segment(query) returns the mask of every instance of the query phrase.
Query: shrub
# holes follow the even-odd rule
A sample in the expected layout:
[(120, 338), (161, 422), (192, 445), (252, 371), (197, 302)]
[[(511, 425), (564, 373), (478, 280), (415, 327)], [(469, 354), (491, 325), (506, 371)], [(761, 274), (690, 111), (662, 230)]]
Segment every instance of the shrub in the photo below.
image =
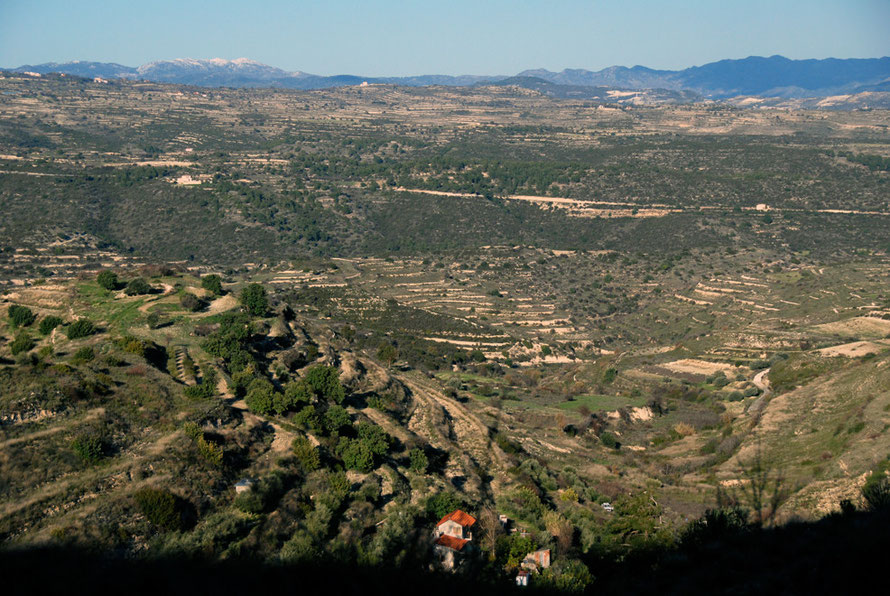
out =
[(202, 365), (201, 369), (202, 377), (202, 383), (185, 388), (184, 392), (186, 396), (195, 399), (204, 399), (212, 397), (217, 392), (216, 379), (216, 371), (210, 366)]
[(199, 436), (195, 442), (200, 455), (207, 463), (216, 468), (222, 467), (224, 454), (222, 447), (212, 442), (208, 441), (202, 436)]
[(13, 304), (8, 307), (8, 313), (10, 324), (14, 327), (25, 327), (31, 325), (37, 317), (29, 308), (22, 306)]
[(599, 438), (603, 445), (609, 448), (618, 449), (620, 446), (620, 444), (614, 435), (608, 432), (603, 432)]
[(680, 544), (686, 548), (697, 548), (707, 544), (733, 537), (749, 531), (752, 527), (748, 520), (748, 512), (737, 506), (732, 507), (706, 510), (703, 517), (690, 523), (680, 534)]
[(191, 312), (197, 312), (205, 308), (206, 304), (194, 294), (190, 293), (184, 293), (180, 299), (180, 303), (182, 307)]
[(127, 335), (119, 338), (115, 340), (115, 344), (128, 353), (136, 355), (143, 358), (155, 367), (160, 368), (167, 360), (167, 356), (166, 349), (149, 340)]
[(24, 352), (27, 352), (35, 347), (35, 343), (26, 333), (22, 333), (9, 343), (12, 355), (17, 355)]
[(98, 462), (104, 456), (104, 448), (103, 441), (98, 437), (92, 434), (83, 433), (78, 435), (71, 443), (71, 449), (80, 460), (87, 464), (92, 464)]
[(93, 323), (86, 319), (79, 319), (67, 327), (66, 334), (69, 339), (76, 339), (86, 337), (95, 333), (96, 329)]
[(223, 294), (223, 290), (220, 276), (215, 274), (205, 275), (201, 280), (201, 284), (202, 288), (218, 296)]
[(97, 281), (100, 286), (107, 290), (115, 290), (119, 284), (118, 276), (113, 272), (109, 270), (103, 270), (97, 276)]
[(147, 324), (150, 329), (158, 329), (161, 325), (161, 318), (159, 312), (153, 311), (148, 314), (147, 319)]
[(560, 495), (560, 500), (566, 502), (570, 502), (577, 503), (579, 499), (578, 493), (572, 486), (562, 491)]
[(242, 290), (240, 297), (240, 301), (251, 315), (262, 317), (267, 313), (268, 307), (268, 300), (266, 291), (264, 287), (257, 283), (251, 283)]
[(617, 377), (618, 373), (617, 369), (613, 368), (609, 368), (604, 371), (603, 376), (603, 382), (607, 384), (612, 383)]
[(95, 356), (94, 351), (91, 346), (84, 346), (75, 352), (72, 357), (72, 362), (77, 363), (83, 363), (88, 362), (93, 360)]
[(299, 436), (294, 439), (292, 446), (292, 450), (303, 472), (307, 473), (318, 469), (320, 465), (320, 456), (317, 448), (311, 442), (308, 438)]
[(245, 513), (254, 514), (262, 513), (264, 506), (262, 495), (252, 487), (251, 489), (240, 493), (234, 499), (233, 504), (236, 508)]
[(890, 477), (888, 477), (887, 472), (890, 467), (890, 460), (884, 460), (870, 473), (861, 489), (862, 495), (870, 509), (875, 510), (880, 510), (890, 508)]
[(674, 425), (673, 429), (679, 436), (684, 437), (689, 436), (695, 433), (695, 428), (691, 425), (687, 423), (681, 422)]
[(179, 498), (168, 491), (156, 488), (146, 487), (135, 493), (134, 498), (140, 510), (152, 524), (164, 530), (181, 530), (185, 527), (183, 505)]
[(570, 559), (558, 559), (551, 567), (544, 570), (540, 577), (539, 584), (556, 592), (565, 593), (581, 593), (595, 580), (589, 569), (582, 561)]
[(305, 530), (299, 530), (282, 546), (279, 557), (282, 561), (289, 564), (304, 564), (313, 561), (319, 557), (319, 552), (312, 537)]
[(754, 386), (753, 386), (746, 388), (743, 393), (744, 397), (749, 397), (756, 396), (760, 394), (760, 389)]
[(729, 380), (722, 371), (712, 376), (710, 380), (715, 387), (720, 388), (724, 387), (729, 384)]
[(420, 474), (425, 474), (429, 464), (428, 458), (422, 449), (418, 448), (414, 448), (409, 452), (410, 468), (413, 472)]
[(59, 317), (53, 316), (45, 316), (41, 321), (39, 326), (39, 330), (42, 335), (49, 335), (57, 327), (63, 324), (64, 320)]
[(136, 279), (130, 280), (123, 292), (128, 296), (140, 296), (144, 294), (151, 294), (151, 287), (145, 280), (138, 276)]
[(198, 424), (192, 421), (186, 421), (182, 426), (184, 434), (194, 441), (197, 441), (198, 438), (203, 438), (203, 432)]

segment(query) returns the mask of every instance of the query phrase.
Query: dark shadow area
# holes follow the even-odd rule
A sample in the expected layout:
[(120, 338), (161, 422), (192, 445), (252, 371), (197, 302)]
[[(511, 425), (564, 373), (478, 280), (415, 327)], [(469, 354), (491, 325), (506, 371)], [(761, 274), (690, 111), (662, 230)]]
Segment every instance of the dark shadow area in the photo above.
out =
[(890, 509), (876, 512), (854, 512), (830, 515), (816, 522), (796, 522), (772, 529), (727, 529), (688, 539), (678, 548), (665, 551), (652, 550), (634, 553), (619, 565), (605, 561), (588, 561), (597, 581), (590, 587), (598, 594), (670, 593), (675, 594), (848, 594), (857, 585), (868, 585), (880, 581), (878, 575), (885, 564), (890, 543)]
[[(468, 577), (424, 571), (414, 571), (390, 567), (366, 567), (339, 565), (335, 563), (304, 565), (273, 565), (249, 561), (210, 562), (205, 560), (181, 558), (135, 560), (119, 556), (108, 556), (85, 550), (49, 548), (0, 552), (0, 574), (3, 578), (3, 593), (10, 596), (52, 593), (59, 594), (245, 594), (263, 593), (348, 595), (399, 594), (449, 595), (460, 594), (492, 594), (517, 593), (516, 588), (509, 583), (493, 585)], [(52, 573), (46, 573), (51, 563)]]

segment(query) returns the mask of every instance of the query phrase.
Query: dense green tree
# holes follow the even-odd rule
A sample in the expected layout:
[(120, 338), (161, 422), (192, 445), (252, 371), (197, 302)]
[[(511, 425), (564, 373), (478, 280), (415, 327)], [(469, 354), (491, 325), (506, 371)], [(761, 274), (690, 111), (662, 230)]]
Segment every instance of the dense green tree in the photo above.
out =
[(367, 473), (373, 470), (375, 466), (375, 456), (365, 441), (343, 437), (338, 446), (338, 450), (346, 467), (351, 470), (355, 470), (363, 473)]
[(149, 329), (158, 329), (161, 325), (161, 314), (157, 311), (151, 311), (147, 316), (146, 321)]
[(97, 281), (100, 286), (105, 289), (111, 291), (115, 290), (119, 284), (118, 276), (112, 271), (108, 270), (102, 270), (97, 276)]
[(302, 380), (289, 383), (285, 388), (284, 393), (276, 393), (273, 398), (273, 406), (277, 414), (281, 415), (289, 411), (295, 411), (310, 403), (312, 398), (312, 392), (308, 385)]
[(464, 507), (462, 499), (455, 492), (446, 490), (434, 494), (428, 497), (425, 504), (425, 509), (428, 515), (438, 520), (456, 509)]
[(338, 432), (345, 427), (351, 426), (352, 421), (346, 409), (338, 405), (330, 406), (325, 413), (325, 426), (329, 433)]
[(308, 405), (312, 401), (313, 395), (313, 391), (309, 384), (304, 380), (298, 380), (286, 384), (284, 393), (290, 403), (294, 406)]
[(294, 417), (293, 422), (299, 426), (313, 432), (318, 432), (323, 429), (321, 419), (314, 406), (308, 405), (300, 410)]
[(274, 388), (268, 380), (264, 379), (256, 379), (249, 385), (245, 400), (248, 407), (252, 412), (262, 415), (266, 415), (271, 414), (274, 408)]
[(264, 287), (257, 283), (251, 283), (244, 288), (240, 295), (240, 302), (247, 310), (249, 314), (260, 317), (265, 316), (268, 310), (268, 299), (266, 291)]
[(342, 403), (345, 398), (345, 391), (339, 380), (339, 371), (336, 367), (319, 365), (308, 369), (305, 380), (316, 396), (332, 401), (338, 404)]
[(142, 278), (135, 278), (128, 283), (124, 291), (126, 295), (131, 296), (150, 294), (151, 290), (151, 286)]
[(220, 276), (215, 274), (210, 274), (201, 278), (201, 284), (202, 288), (218, 296), (223, 294), (222, 281)]
[(356, 430), (359, 440), (363, 442), (374, 455), (380, 456), (387, 453), (392, 442), (392, 438), (378, 425), (368, 422), (361, 422), (356, 426)]

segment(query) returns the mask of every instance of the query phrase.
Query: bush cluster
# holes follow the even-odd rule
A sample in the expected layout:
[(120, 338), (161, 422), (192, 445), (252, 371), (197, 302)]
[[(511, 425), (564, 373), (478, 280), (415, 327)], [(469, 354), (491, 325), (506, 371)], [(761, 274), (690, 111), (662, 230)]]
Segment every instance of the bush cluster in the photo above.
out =
[(42, 335), (49, 335), (57, 327), (63, 324), (65, 322), (60, 317), (52, 316), (45, 316), (41, 321), (39, 326), (39, 330)]
[(19, 305), (12, 304), (8, 308), (8, 314), (10, 322), (13, 327), (26, 327), (31, 325), (35, 321), (36, 316), (29, 308)]
[(72, 340), (89, 336), (95, 333), (96, 329), (93, 323), (86, 319), (79, 319), (67, 327), (66, 332), (67, 337)]
[(185, 528), (184, 505), (179, 498), (167, 490), (150, 487), (146, 487), (136, 492), (134, 498), (139, 509), (152, 524), (164, 530), (171, 531), (178, 531)]

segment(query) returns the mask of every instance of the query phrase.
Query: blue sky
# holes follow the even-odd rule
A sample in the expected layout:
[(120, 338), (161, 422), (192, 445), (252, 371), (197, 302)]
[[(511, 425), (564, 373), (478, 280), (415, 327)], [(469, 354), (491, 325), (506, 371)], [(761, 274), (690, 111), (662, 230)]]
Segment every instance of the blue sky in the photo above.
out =
[(157, 59), (246, 57), (286, 69), (329, 75), (347, 73), (375, 76), (418, 74), (513, 74), (526, 68), (600, 68), (615, 65), (676, 69), (726, 58), (780, 54), (790, 58), (875, 57), (890, 55), (890, 0), (609, 0), (450, 0), (445, 2), (410, 0), (291, 0), (217, 1), (165, 0), (0, 0), (0, 67), (77, 59), (116, 62), (133, 66)]

